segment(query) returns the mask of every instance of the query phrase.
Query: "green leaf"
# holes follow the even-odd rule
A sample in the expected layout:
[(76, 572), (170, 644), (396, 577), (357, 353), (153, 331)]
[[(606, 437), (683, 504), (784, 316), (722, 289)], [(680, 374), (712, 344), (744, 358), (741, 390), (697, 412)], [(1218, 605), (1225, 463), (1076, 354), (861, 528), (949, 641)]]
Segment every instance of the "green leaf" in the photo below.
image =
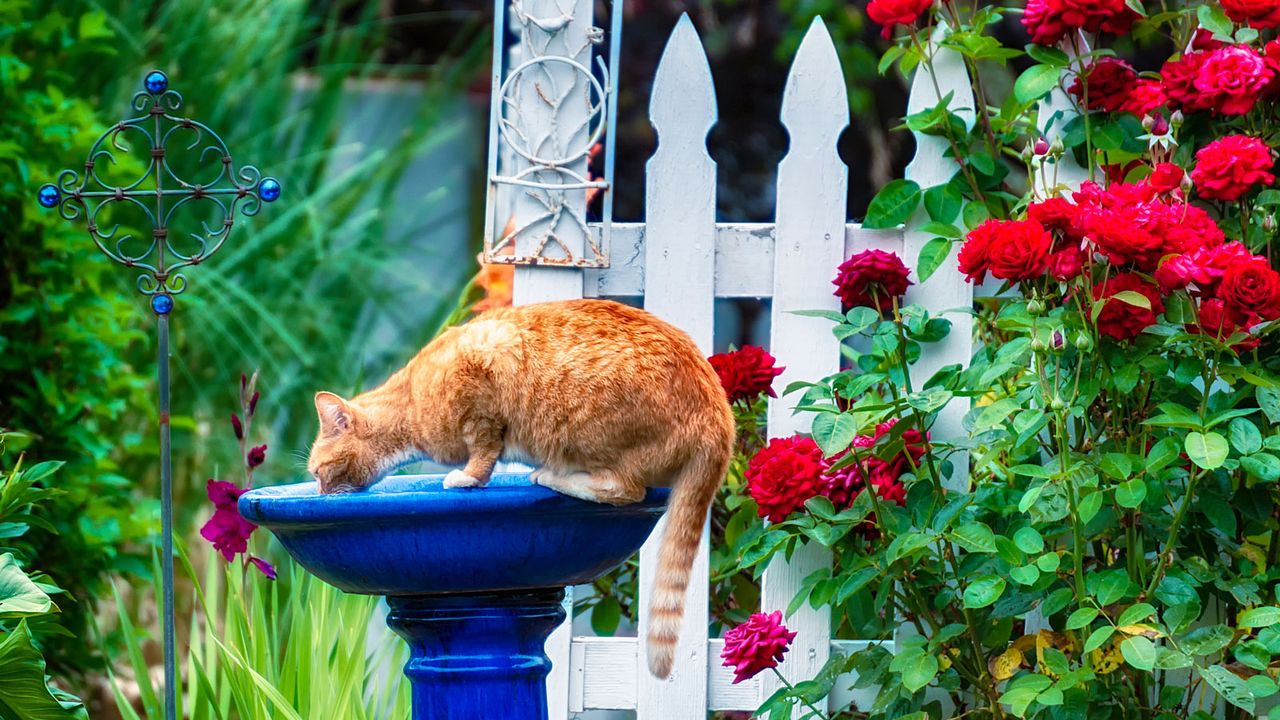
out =
[(64, 706), (52, 693), (45, 681), (45, 664), (43, 658), (33, 645), (25, 620), (6, 635), (0, 636), (0, 717), (18, 720), (80, 720), (87, 717), (81, 705)]
[(993, 575), (987, 575), (974, 580), (965, 590), (963, 596), (964, 607), (971, 609), (987, 607), (1000, 598), (1006, 588), (1007, 584), (1003, 578)]
[(968, 551), (978, 553), (996, 553), (995, 536), (989, 527), (982, 523), (976, 522), (966, 524), (957, 528), (948, 534), (954, 541)]
[(1247, 610), (1239, 614), (1237, 619), (1237, 623), (1240, 627), (1247, 628), (1258, 628), (1267, 627), (1275, 624), (1280, 621), (1280, 608), (1272, 606), (1264, 606)]
[(1115, 293), (1111, 297), (1127, 304), (1147, 310), (1151, 310), (1151, 301), (1144, 295), (1135, 291), (1127, 290)]
[(1186, 436), (1184, 447), (1189, 458), (1198, 466), (1206, 470), (1213, 470), (1222, 466), (1226, 459), (1229, 451), (1227, 440), (1221, 435), (1215, 432), (1204, 433), (1192, 431)]
[(933, 656), (922, 652), (919, 656), (907, 665), (902, 671), (902, 685), (911, 692), (915, 692), (927, 686), (936, 675), (939, 669), (939, 661)]
[(1109, 640), (1115, 631), (1114, 627), (1107, 625), (1097, 629), (1092, 632), (1086, 641), (1083, 649), (1085, 653), (1089, 653), (1099, 648)]
[(910, 180), (898, 179), (887, 183), (876, 195), (871, 202), (862, 226), (869, 229), (894, 228), (904, 223), (916, 209), (921, 200), (921, 191), (918, 184)]
[(856, 419), (852, 414), (844, 413), (838, 415), (824, 413), (814, 417), (812, 425), (812, 437), (824, 454), (828, 456), (834, 455), (848, 448), (850, 444), (857, 435), (858, 423)]
[(1065, 52), (1057, 48), (1053, 47), (1042, 46), (1037, 44), (1029, 44), (1025, 48), (1028, 55), (1038, 62), (1043, 64), (1060, 67), (1064, 67), (1070, 64), (1070, 59)]
[(1256, 425), (1251, 421), (1245, 418), (1235, 418), (1230, 422), (1229, 429), (1230, 444), (1242, 455), (1248, 455), (1258, 452), (1262, 449), (1262, 437)]
[(1029, 526), (1021, 528), (1014, 533), (1013, 539), (1018, 548), (1024, 552), (1030, 554), (1034, 554), (1042, 552), (1045, 546), (1042, 536), (1035, 528)]
[(947, 258), (952, 247), (953, 241), (944, 237), (935, 237), (926, 243), (920, 250), (916, 269), (918, 278), (921, 283), (928, 280)]
[(963, 200), (961, 193), (956, 189), (952, 183), (945, 183), (930, 188), (923, 193), (923, 201), (926, 211), (930, 219), (936, 222), (947, 223), (953, 223), (959, 214)]
[[(1097, 602), (1103, 606), (1108, 606), (1120, 600), (1128, 591), (1131, 582), (1126, 572), (1116, 570), (1112, 570), (1098, 574), (1091, 578), (1089, 584), (1096, 596)], [(1096, 582), (1096, 589), (1093, 588)]]
[(1147, 603), (1137, 603), (1123, 611), (1115, 623), (1120, 626), (1132, 625), (1140, 622), (1152, 616), (1156, 611), (1155, 607)]
[(1116, 502), (1122, 507), (1131, 509), (1139, 507), (1145, 498), (1147, 493), (1147, 489), (1146, 484), (1142, 478), (1135, 478), (1119, 484), (1115, 490), (1115, 494)]
[(1247, 683), (1238, 676), (1221, 666), (1216, 665), (1205, 668), (1196, 668), (1203, 679), (1228, 701), (1252, 714), (1255, 708), (1255, 696)]
[(1156, 657), (1156, 650), (1154, 645), (1146, 636), (1136, 635), (1127, 638), (1121, 642), (1120, 648), (1123, 656), (1128, 664), (1140, 670), (1149, 671), (1153, 669)]
[(0, 618), (22, 618), (45, 614), (52, 610), (53, 604), (49, 596), (34, 583), (18, 565), (13, 553), (0, 554)]
[(621, 608), (617, 599), (610, 595), (601, 599), (592, 609), (590, 618), (592, 627), (598, 635), (611, 636), (617, 631), (621, 616)]
[(1066, 621), (1065, 628), (1069, 630), (1073, 630), (1085, 627), (1092, 623), (1100, 613), (1097, 609), (1089, 607), (1083, 607), (1073, 611)]
[(1224, 10), (1215, 3), (1197, 6), (1197, 15), (1200, 25), (1216, 35), (1224, 36), (1218, 39), (1230, 42), (1234, 27), (1232, 21), (1226, 17)]
[(1280, 478), (1280, 459), (1271, 454), (1263, 453), (1257, 453), (1241, 459), (1241, 466), (1251, 475), (1265, 482), (1273, 482)]
[(1225, 648), (1232, 640), (1234, 636), (1232, 629), (1222, 624), (1200, 627), (1187, 634), (1178, 644), (1183, 651), (1192, 655), (1213, 655)]
[(1263, 413), (1273, 424), (1280, 423), (1280, 389), (1265, 387), (1258, 387), (1256, 390), (1256, 398)]
[(1014, 95), (1019, 103), (1027, 105), (1037, 100), (1050, 92), (1058, 83), (1061, 76), (1061, 68), (1053, 65), (1039, 64), (1030, 67), (1019, 76), (1014, 85)]
[(1009, 578), (1022, 585), (1032, 585), (1040, 578), (1040, 570), (1034, 565), (1029, 565), (1010, 568), (1009, 573)]

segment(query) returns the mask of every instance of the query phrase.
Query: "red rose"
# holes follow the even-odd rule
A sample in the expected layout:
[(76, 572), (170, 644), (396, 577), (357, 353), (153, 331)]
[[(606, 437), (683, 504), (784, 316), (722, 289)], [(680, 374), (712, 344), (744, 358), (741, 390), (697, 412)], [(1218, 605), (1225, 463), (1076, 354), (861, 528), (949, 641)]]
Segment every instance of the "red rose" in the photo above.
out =
[(1078, 75), (1068, 90), (1073, 95), (1084, 103), (1087, 81), (1087, 109), (1114, 113), (1119, 110), (1128, 102), (1130, 93), (1138, 79), (1137, 73), (1127, 62), (1111, 57), (1104, 57), (1096, 60), (1089, 65), (1083, 78)]
[(1066, 247), (1051, 254), (1048, 261), (1048, 274), (1059, 282), (1068, 282), (1080, 276), (1083, 272), (1085, 259), (1078, 247)]
[(1053, 246), (1053, 239), (1043, 226), (1033, 220), (998, 221), (987, 247), (987, 254), (989, 269), (994, 277), (1012, 281), (1027, 280), (1042, 276), (1047, 268), (1048, 256)]
[(968, 282), (982, 283), (989, 269), (988, 253), (990, 241), (999, 222), (995, 220), (988, 220), (969, 232), (957, 255), (958, 268), (961, 273), (965, 275)]
[(1228, 18), (1239, 24), (1247, 24), (1254, 28), (1272, 28), (1280, 26), (1280, 1), (1274, 0), (1221, 0), (1220, 3)]
[(763, 393), (773, 397), (777, 397), (772, 387), (772, 380), (783, 372), (785, 368), (775, 367), (776, 359), (761, 348), (747, 344), (739, 350), (712, 355), (708, 360), (717, 374), (730, 402), (736, 402), (740, 400), (751, 401)]
[(1212, 31), (1202, 27), (1197, 27), (1192, 39), (1191, 48), (1196, 51), (1211, 50), (1227, 45), (1224, 42), (1214, 39)]
[(769, 614), (758, 612), (752, 614), (746, 622), (726, 632), (724, 636), (724, 647), (721, 654), (723, 666), (734, 668), (734, 684), (749, 679), (767, 669), (774, 668), (781, 662), (797, 634), (788, 630), (782, 620), (781, 610)]
[(1184, 170), (1175, 164), (1168, 162), (1161, 162), (1155, 164), (1148, 179), (1149, 184), (1160, 193), (1170, 193), (1180, 189), (1182, 180), (1185, 174)]
[(1055, 45), (1064, 38), (1070, 29), (1063, 23), (1059, 15), (1049, 8), (1048, 0), (1028, 0), (1021, 21), (1035, 43), (1048, 46)]
[(1178, 203), (1164, 206), (1152, 231), (1164, 237), (1166, 253), (1185, 253), (1201, 248), (1212, 248), (1222, 245), (1225, 241), (1225, 235), (1210, 215), (1201, 208), (1188, 204)]
[(1212, 296), (1216, 293), (1218, 284), (1229, 267), (1254, 260), (1256, 256), (1251, 253), (1239, 241), (1223, 245), (1198, 248), (1184, 254), (1171, 257), (1156, 270), (1155, 279), (1166, 294), (1175, 290), (1191, 287), (1200, 295)]
[(1261, 320), (1274, 320), (1280, 317), (1280, 277), (1264, 258), (1258, 257), (1246, 262), (1233, 264), (1224, 273), (1217, 293), (1234, 323), (1248, 327)]
[(1197, 193), (1203, 198), (1234, 201), (1260, 184), (1269, 186), (1276, 178), (1270, 171), (1275, 163), (1270, 149), (1261, 139), (1242, 135), (1229, 135), (1213, 142), (1200, 149), (1196, 154), (1196, 165), (1191, 174)]
[(1156, 323), (1157, 316), (1165, 310), (1157, 288), (1134, 273), (1121, 273), (1093, 287), (1094, 300), (1113, 298), (1116, 294), (1126, 291), (1136, 292), (1148, 300), (1150, 308), (1146, 308), (1120, 300), (1114, 299), (1107, 300), (1097, 318), (1098, 331), (1116, 340), (1130, 340), (1136, 337), (1146, 328)]
[[(1161, 81), (1149, 78), (1139, 78), (1132, 86), (1124, 103), (1120, 108), (1121, 111), (1129, 112), (1140, 117), (1147, 115), (1164, 106), (1168, 103), (1168, 97)], [(1162, 130), (1159, 121), (1152, 132), (1156, 135), (1164, 135), (1167, 131), (1167, 126)]]
[(1209, 109), (1218, 114), (1237, 115), (1249, 113), (1273, 76), (1262, 57), (1251, 47), (1244, 45), (1231, 45), (1211, 51), (1199, 66), (1194, 82), (1194, 89), (1200, 93), (1196, 109)]
[(1197, 51), (1184, 54), (1179, 60), (1167, 60), (1160, 70), (1165, 91), (1171, 103), (1189, 110), (1197, 110), (1204, 109), (1199, 92), (1195, 87), (1195, 80), (1199, 72), (1200, 67), (1208, 56), (1208, 51)]
[[(900, 434), (904, 450), (888, 460), (861, 453), (864, 457), (859, 463), (851, 464), (837, 470), (827, 470), (829, 485), (826, 494), (838, 510), (848, 508), (865, 487), (865, 479), (869, 479), (877, 491), (878, 497), (901, 505), (905, 503), (905, 487), (900, 480), (901, 475), (910, 470), (913, 465), (918, 465), (926, 450), (925, 446), (926, 436), (917, 428), (909, 428)], [(895, 418), (876, 426), (874, 434), (857, 436), (852, 442), (852, 448), (866, 450), (873, 448), (878, 440), (891, 431), (899, 420)], [(833, 465), (841, 456), (830, 458), (828, 466)]]
[(914, 26), (918, 22), (920, 15), (928, 10), (933, 4), (933, 0), (871, 0), (867, 7), (867, 14), (870, 19), (883, 26), (882, 36), (887, 39), (891, 38), (896, 25)]
[(909, 270), (895, 253), (874, 249), (870, 249), (856, 253), (839, 266), (837, 276), (833, 282), (837, 288), (834, 294), (840, 298), (846, 311), (853, 307), (872, 307), (883, 313), (892, 307), (892, 299), (902, 296), (912, 283), (908, 278)]
[(822, 452), (812, 439), (800, 436), (786, 438), (774, 438), (749, 460), (745, 476), (748, 492), (757, 503), (760, 517), (777, 523), (802, 507), (807, 500), (823, 493), (827, 486), (827, 481), (823, 474), (825, 465)]
[(1067, 239), (1077, 241), (1082, 238), (1078, 233), (1078, 222), (1079, 208), (1064, 198), (1058, 196), (1054, 196), (1042, 201), (1030, 203), (1027, 210), (1028, 219), (1038, 222), (1046, 229), (1052, 232), (1059, 233)]
[(1148, 218), (1145, 204), (1126, 207), (1101, 210), (1088, 215), (1086, 219), (1086, 227), (1089, 239), (1100, 253), (1113, 265), (1132, 263), (1143, 269), (1150, 270), (1155, 268), (1164, 252), (1162, 239), (1145, 226)]
[[(1201, 301), (1198, 311), (1197, 323), (1186, 324), (1185, 328), (1189, 333), (1208, 335), (1220, 341), (1228, 340), (1237, 332), (1248, 333), (1248, 328), (1239, 326), (1231, 319), (1223, 301), (1215, 298), (1211, 298)], [(1259, 338), (1251, 337), (1237, 342), (1233, 347), (1236, 352), (1254, 350), (1260, 343)]]
[(1271, 72), (1272, 78), (1265, 89), (1264, 94), (1268, 96), (1273, 97), (1280, 94), (1280, 38), (1269, 42), (1263, 47), (1263, 60), (1267, 67)]
[(1105, 188), (1092, 181), (1086, 181), (1081, 184), (1080, 189), (1072, 193), (1078, 207), (1109, 208), (1122, 208), (1133, 205), (1149, 202), (1157, 197), (1158, 193), (1148, 182), (1130, 183), (1114, 182)]

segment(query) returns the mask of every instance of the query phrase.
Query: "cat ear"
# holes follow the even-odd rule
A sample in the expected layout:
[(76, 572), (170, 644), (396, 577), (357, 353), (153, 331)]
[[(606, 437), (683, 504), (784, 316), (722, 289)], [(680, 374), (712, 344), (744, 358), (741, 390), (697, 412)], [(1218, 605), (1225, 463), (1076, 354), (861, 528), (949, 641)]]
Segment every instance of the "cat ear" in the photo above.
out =
[(346, 401), (334, 393), (322, 391), (315, 394), (315, 403), (320, 422), (322, 432), (327, 435), (338, 435), (350, 428), (352, 416), (351, 408)]

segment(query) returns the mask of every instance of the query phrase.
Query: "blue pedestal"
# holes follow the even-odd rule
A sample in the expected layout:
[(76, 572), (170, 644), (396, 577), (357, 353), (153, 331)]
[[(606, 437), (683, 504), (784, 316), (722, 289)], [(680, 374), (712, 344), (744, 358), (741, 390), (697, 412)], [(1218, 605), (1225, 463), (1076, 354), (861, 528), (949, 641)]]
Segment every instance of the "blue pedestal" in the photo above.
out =
[(412, 655), (404, 670), (412, 685), (414, 720), (547, 720), (545, 677), (551, 665), (543, 650), (545, 639), (563, 619), (563, 587), (590, 582), (622, 563), (640, 547), (663, 512), (668, 491), (651, 489), (643, 502), (621, 508), (579, 501), (531, 484), (526, 474), (497, 475), (486, 489), (443, 489), (443, 475), (395, 476), (357, 494), (319, 495), (314, 482), (257, 489), (241, 496), (239, 507), (244, 518), (270, 529), (294, 558), (313, 574), (347, 592), (388, 596), (390, 627), (409, 643)]

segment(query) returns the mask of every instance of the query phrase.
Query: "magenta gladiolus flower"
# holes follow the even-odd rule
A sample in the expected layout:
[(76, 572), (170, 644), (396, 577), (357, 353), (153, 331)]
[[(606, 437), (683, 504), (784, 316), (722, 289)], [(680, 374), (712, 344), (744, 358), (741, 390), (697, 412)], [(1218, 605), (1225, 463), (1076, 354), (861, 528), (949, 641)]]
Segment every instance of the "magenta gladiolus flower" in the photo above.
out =
[[(214, 514), (201, 529), (200, 534), (230, 563), (237, 555), (247, 553), (249, 539), (258, 526), (242, 518), (238, 510), (237, 501), (246, 490), (238, 487), (233, 483), (209, 479), (207, 483), (207, 495), (216, 508)], [(276, 571), (268, 562), (249, 555), (248, 560), (268, 577), (274, 580)]]

